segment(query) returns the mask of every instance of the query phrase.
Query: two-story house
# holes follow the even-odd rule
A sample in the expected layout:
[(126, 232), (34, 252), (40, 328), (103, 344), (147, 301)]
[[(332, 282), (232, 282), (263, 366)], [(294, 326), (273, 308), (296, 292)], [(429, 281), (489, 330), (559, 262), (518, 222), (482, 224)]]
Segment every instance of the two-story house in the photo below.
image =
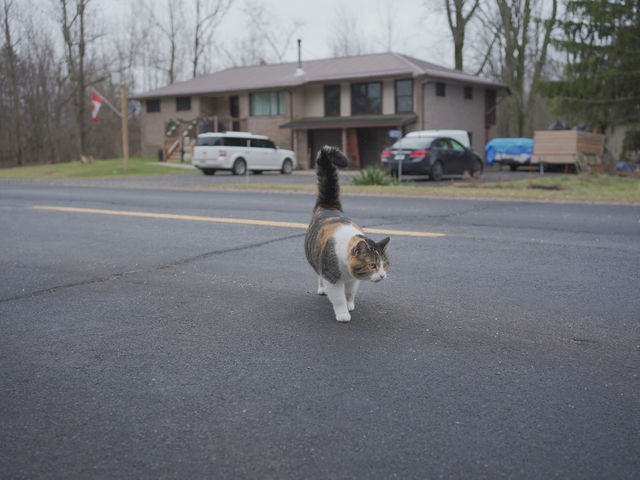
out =
[(217, 130), (241, 130), (270, 136), (279, 146), (294, 149), (302, 167), (311, 167), (317, 151), (323, 144), (340, 145), (351, 160), (354, 168), (378, 164), (380, 151), (392, 142), (389, 136), (390, 130), (400, 130), (403, 134), (413, 130), (434, 129), (461, 129), (469, 132), (473, 149), (482, 154), (486, 142), (494, 136), (497, 98), (509, 92), (504, 84), (433, 64), (397, 53), (374, 54), (307, 61), (303, 63), (266, 64), (228, 69), (132, 96), (143, 103), (141, 118), (141, 138), (143, 154), (152, 155), (167, 145), (166, 137), (177, 134), (176, 120), (191, 121), (197, 127), (188, 133)]

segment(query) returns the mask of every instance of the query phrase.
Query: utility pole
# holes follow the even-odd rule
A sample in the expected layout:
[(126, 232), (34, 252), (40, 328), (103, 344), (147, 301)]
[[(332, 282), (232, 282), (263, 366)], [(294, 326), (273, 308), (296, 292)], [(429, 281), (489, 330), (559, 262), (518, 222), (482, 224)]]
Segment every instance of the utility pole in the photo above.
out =
[(122, 130), (123, 153), (124, 167), (124, 171), (128, 170), (129, 166), (129, 158), (128, 135), (128, 110), (127, 89), (126, 84), (123, 83), (122, 86), (121, 96)]

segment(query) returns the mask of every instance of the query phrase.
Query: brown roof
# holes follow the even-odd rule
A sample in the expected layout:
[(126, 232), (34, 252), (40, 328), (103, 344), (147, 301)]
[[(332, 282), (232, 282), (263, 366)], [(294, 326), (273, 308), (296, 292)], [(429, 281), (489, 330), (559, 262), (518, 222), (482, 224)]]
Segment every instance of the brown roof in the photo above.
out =
[(471, 84), (491, 86), (498, 88), (507, 88), (506, 84), (440, 66), (404, 55), (389, 52), (384, 53), (305, 61), (302, 66), (304, 71), (304, 75), (296, 76), (297, 62), (270, 64), (231, 68), (134, 95), (130, 98), (140, 99), (170, 96), (179, 96), (289, 87), (311, 83), (363, 78), (405, 75), (415, 77), (422, 76)]

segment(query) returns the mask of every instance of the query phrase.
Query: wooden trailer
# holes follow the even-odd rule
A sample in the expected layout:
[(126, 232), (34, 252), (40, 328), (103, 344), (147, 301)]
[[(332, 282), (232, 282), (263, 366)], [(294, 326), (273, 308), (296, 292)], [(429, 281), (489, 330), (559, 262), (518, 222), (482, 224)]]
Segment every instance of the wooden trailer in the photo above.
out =
[(587, 171), (593, 168), (600, 169), (605, 140), (604, 135), (581, 131), (569, 130), (534, 131), (534, 145), (531, 163), (540, 165), (549, 164), (573, 164), (578, 171)]

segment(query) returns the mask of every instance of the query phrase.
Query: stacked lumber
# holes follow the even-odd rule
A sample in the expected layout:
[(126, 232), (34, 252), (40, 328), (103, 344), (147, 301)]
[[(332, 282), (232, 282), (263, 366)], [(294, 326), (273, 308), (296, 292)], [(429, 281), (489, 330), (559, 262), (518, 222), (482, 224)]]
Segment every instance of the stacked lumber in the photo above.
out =
[(550, 130), (548, 131), (538, 131), (534, 132), (534, 148), (531, 163), (568, 164), (579, 162), (581, 158), (588, 157), (594, 157), (598, 158), (603, 154), (605, 135), (581, 131), (567, 130)]

